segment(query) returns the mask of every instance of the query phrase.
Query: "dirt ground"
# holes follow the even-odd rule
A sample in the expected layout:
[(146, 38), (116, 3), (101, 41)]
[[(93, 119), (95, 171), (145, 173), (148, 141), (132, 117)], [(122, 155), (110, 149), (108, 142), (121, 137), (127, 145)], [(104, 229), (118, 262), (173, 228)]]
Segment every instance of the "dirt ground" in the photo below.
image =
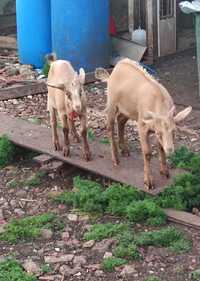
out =
[[(176, 225), (192, 240), (193, 244), (192, 250), (188, 253), (176, 255), (163, 248), (148, 247), (141, 249), (144, 256), (143, 260), (131, 264), (133, 270), (131, 274), (123, 274), (123, 266), (114, 273), (106, 273), (102, 271), (100, 264), (105, 253), (111, 250), (111, 244), (106, 247), (99, 246), (101, 250), (95, 250), (95, 245), (89, 249), (84, 248), (83, 234), (94, 221), (83, 215), (78, 216), (75, 221), (71, 221), (69, 216), (71, 212), (63, 204), (57, 205), (49, 198), (51, 194), (72, 188), (72, 179), (74, 175), (82, 174), (91, 177), (78, 170), (71, 175), (51, 173), (43, 178), (41, 183), (37, 187), (31, 188), (19, 186), (11, 189), (8, 184), (12, 180), (24, 180), (40, 169), (32, 160), (16, 163), (0, 171), (0, 231), (3, 224), (8, 222), (12, 218), (18, 218), (50, 212), (58, 214), (64, 222), (65, 229), (52, 234), (48, 238), (44, 235), (39, 239), (25, 243), (21, 242), (14, 246), (4, 242), (0, 242), (0, 260), (13, 253), (22, 264), (30, 259), (40, 267), (45, 264), (45, 257), (49, 256), (52, 258), (72, 254), (74, 259), (67, 263), (60, 262), (52, 265), (52, 271), (39, 277), (38, 280), (73, 281), (79, 280), (90, 281), (120, 281), (124, 280), (137, 281), (146, 281), (147, 277), (153, 275), (157, 276), (163, 281), (187, 281), (192, 280), (190, 273), (200, 267), (200, 233), (194, 229)], [(200, 102), (198, 98), (196, 63), (195, 54), (191, 51), (161, 62), (156, 65), (158, 75), (165, 86), (169, 89), (180, 109), (188, 105), (193, 105), (194, 109), (187, 121), (186, 125), (200, 133)], [(49, 118), (46, 108), (46, 95), (38, 95), (0, 102), (0, 111), (18, 117), (25, 119), (42, 126), (49, 126)], [(106, 100), (105, 85), (97, 83), (86, 86), (88, 101), (89, 126), (97, 137), (106, 137), (105, 124), (105, 116), (103, 112)], [(196, 152), (200, 152), (200, 143), (198, 137), (176, 134), (176, 146), (186, 144)], [(127, 127), (127, 135), (131, 146), (140, 151), (136, 124), (129, 123)], [(105, 217), (96, 220), (98, 222), (111, 220), (118, 222), (118, 218)], [(135, 229), (149, 229), (138, 224)], [(153, 141), (153, 153), (156, 157), (156, 149)], [(50, 275), (49, 279), (40, 279), (46, 275)], [(63, 274), (66, 270), (68, 274), (63, 280)]]

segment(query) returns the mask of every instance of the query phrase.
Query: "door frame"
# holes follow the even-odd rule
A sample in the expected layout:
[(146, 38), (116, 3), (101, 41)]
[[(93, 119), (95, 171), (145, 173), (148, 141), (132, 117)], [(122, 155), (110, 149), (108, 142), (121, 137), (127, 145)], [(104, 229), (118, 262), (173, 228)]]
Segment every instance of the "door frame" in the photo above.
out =
[[(157, 42), (158, 46), (157, 45), (158, 51), (158, 57), (161, 57), (161, 47), (160, 32), (160, 20), (161, 22), (160, 17), (160, 0), (157, 0), (157, 34), (158, 34), (157, 38)], [(173, 16), (175, 19), (175, 32), (176, 36), (175, 41), (176, 47), (177, 49), (177, 32), (176, 28), (177, 30), (176, 21), (176, 0), (172, 0), (174, 1), (174, 16)]]

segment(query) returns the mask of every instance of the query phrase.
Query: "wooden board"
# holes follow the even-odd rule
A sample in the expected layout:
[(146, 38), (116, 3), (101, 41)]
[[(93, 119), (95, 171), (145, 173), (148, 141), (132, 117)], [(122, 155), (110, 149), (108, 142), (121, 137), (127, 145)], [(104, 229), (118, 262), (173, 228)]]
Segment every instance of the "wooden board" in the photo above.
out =
[[(15, 143), (23, 147), (28, 148), (43, 153), (51, 155), (58, 159), (83, 169), (119, 182), (135, 186), (144, 191), (143, 180), (143, 162), (141, 154), (133, 153), (129, 158), (122, 158), (119, 167), (113, 167), (110, 155), (110, 145), (100, 144), (99, 140), (90, 143), (91, 150), (93, 155), (92, 161), (86, 163), (81, 157), (81, 148), (79, 144), (71, 144), (71, 158), (65, 158), (61, 152), (55, 152), (53, 149), (51, 139), (51, 133), (50, 129), (39, 125), (35, 125), (26, 121), (12, 117), (2, 113), (0, 113), (0, 136), (6, 134)], [(147, 191), (152, 194), (157, 194), (170, 184), (170, 180), (160, 175), (159, 170), (158, 159), (152, 159), (152, 165), (156, 188), (155, 190)], [(178, 171), (173, 170), (170, 174), (175, 175)]]
[(20, 98), (26, 96), (44, 93), (47, 92), (47, 88), (45, 83), (43, 82), (34, 82), (26, 85), (19, 85), (11, 87), (0, 89), (0, 101), (11, 99)]
[(169, 221), (193, 227), (197, 229), (200, 229), (200, 217), (197, 216), (187, 212), (179, 211), (171, 209), (166, 209), (165, 212), (167, 216)]

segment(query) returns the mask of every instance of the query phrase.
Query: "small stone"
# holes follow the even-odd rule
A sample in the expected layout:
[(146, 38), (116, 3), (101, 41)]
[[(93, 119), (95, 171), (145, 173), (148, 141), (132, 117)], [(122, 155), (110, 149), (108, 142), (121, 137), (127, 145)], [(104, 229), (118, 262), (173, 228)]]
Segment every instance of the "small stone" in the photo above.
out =
[(128, 276), (133, 274), (137, 272), (136, 271), (134, 265), (133, 264), (131, 265), (125, 265), (121, 273), (122, 276)]
[(113, 256), (111, 252), (106, 252), (103, 257), (105, 259), (109, 258)]
[(55, 248), (56, 253), (57, 252), (60, 252), (60, 248)]
[(52, 238), (53, 234), (53, 232), (49, 229), (43, 229), (41, 233), (42, 237), (43, 238), (47, 240)]
[(88, 241), (83, 244), (83, 248), (92, 248), (94, 246), (95, 242), (94, 240), (89, 240), (91, 241)]
[(75, 256), (73, 263), (76, 265), (83, 265), (87, 263), (86, 257), (84, 256)]
[(96, 277), (100, 277), (104, 275), (104, 272), (101, 270), (96, 270), (95, 273), (94, 273)]
[(114, 244), (115, 244), (116, 241), (113, 239), (105, 239), (101, 241), (95, 244), (96, 245), (92, 248), (94, 251), (98, 251), (100, 253), (104, 253)]
[(78, 216), (75, 214), (70, 214), (67, 216), (70, 221), (75, 222), (78, 220)]
[(67, 255), (63, 255), (59, 257), (53, 256), (46, 256), (44, 257), (45, 263), (49, 263), (51, 264), (58, 263), (67, 262), (71, 262), (73, 260), (74, 256), (73, 254), (69, 254)]
[(70, 236), (69, 232), (63, 232), (61, 235), (63, 241), (68, 241), (70, 237)]
[(38, 265), (34, 262), (31, 260), (26, 260), (23, 265), (23, 266), (27, 273), (32, 274), (36, 274), (37, 276), (40, 272), (40, 268), (39, 265)]
[(14, 211), (15, 214), (20, 217), (24, 215), (25, 213), (22, 209), (16, 208)]

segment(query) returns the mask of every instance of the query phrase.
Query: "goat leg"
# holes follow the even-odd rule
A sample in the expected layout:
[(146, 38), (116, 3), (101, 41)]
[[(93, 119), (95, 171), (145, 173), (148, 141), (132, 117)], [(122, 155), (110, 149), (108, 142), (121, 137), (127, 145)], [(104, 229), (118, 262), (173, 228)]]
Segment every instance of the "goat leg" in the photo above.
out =
[(53, 107), (50, 111), (50, 119), (52, 131), (52, 140), (54, 147), (54, 148), (56, 151), (60, 151), (61, 149), (61, 145), (60, 147), (59, 140), (57, 130), (57, 123), (56, 112), (54, 108)]
[(116, 114), (112, 111), (110, 112), (108, 112), (107, 119), (107, 129), (109, 138), (111, 145), (111, 151), (113, 164), (114, 166), (118, 166), (119, 164), (118, 151), (117, 146), (115, 141), (114, 132), (115, 115)]
[(144, 184), (145, 188), (149, 189), (153, 189), (154, 187), (153, 178), (151, 174), (150, 164), (151, 156), (151, 151), (149, 141), (149, 134), (148, 130), (143, 127), (144, 126), (139, 126), (139, 130), (140, 140), (143, 156), (144, 162)]
[(160, 174), (161, 174), (167, 177), (168, 179), (170, 175), (169, 172), (168, 165), (167, 167), (166, 155), (163, 148), (159, 142), (158, 145), (159, 154), (160, 168)]
[(80, 116), (81, 130), (81, 135), (83, 139), (83, 157), (86, 161), (90, 161), (91, 159), (91, 154), (88, 142), (87, 135), (87, 117), (85, 112), (84, 114)]
[(130, 156), (130, 153), (127, 142), (125, 142), (125, 127), (126, 123), (128, 120), (128, 118), (124, 115), (120, 113), (120, 114), (117, 115), (118, 134), (119, 143), (119, 147), (121, 151), (121, 154), (126, 157)]
[(60, 117), (60, 119), (62, 124), (63, 130), (64, 140), (63, 153), (64, 157), (68, 157), (70, 154), (70, 149), (69, 136), (69, 132), (68, 119), (66, 114), (62, 114), (61, 112)]
[(69, 124), (69, 128), (73, 141), (77, 143), (80, 143), (80, 138), (75, 126), (74, 120), (70, 120), (69, 118), (68, 122)]

